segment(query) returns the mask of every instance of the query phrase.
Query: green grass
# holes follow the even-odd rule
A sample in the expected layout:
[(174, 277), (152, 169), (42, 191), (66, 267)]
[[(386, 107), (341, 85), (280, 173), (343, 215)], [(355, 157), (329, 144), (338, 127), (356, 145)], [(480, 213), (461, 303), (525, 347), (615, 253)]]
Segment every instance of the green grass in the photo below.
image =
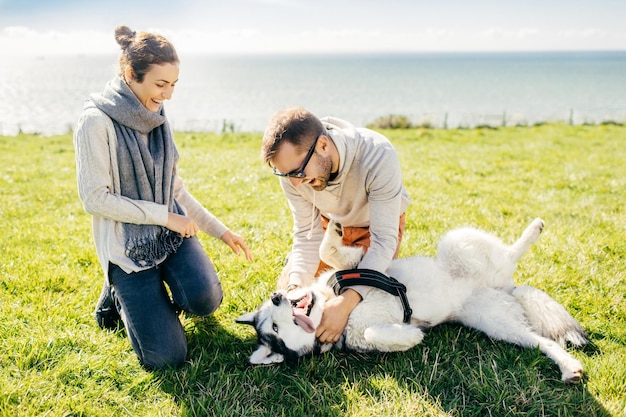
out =
[(71, 136), (67, 135), (46, 138), (26, 135), (0, 138), (0, 416), (419, 416), (623, 416), (626, 409), (626, 216), (624, 210), (626, 182), (626, 127), (546, 125), (537, 127), (458, 130), (395, 130), (386, 132), (399, 151), (405, 182), (413, 202), (407, 213), (407, 228), (401, 256), (417, 253), (434, 254), (437, 240), (449, 228), (465, 225), (479, 226), (511, 242), (535, 216), (547, 221), (540, 241), (521, 259), (515, 281), (540, 287), (562, 303), (586, 329), (596, 347), (572, 352), (585, 365), (586, 379), (578, 386), (563, 385), (557, 366), (536, 350), (493, 341), (477, 332), (450, 323), (431, 330), (422, 345), (404, 353), (362, 355), (337, 352), (271, 367), (250, 367), (245, 361), (256, 345), (252, 328), (234, 323), (235, 316), (253, 309), (270, 294), (290, 244), (291, 217), (275, 176), (260, 161), (260, 134), (177, 134), (182, 175), (193, 194), (234, 230), (244, 235), (254, 252), (253, 263), (237, 257), (221, 242), (202, 234), (202, 244), (220, 272), (226, 300), (214, 316), (206, 319), (184, 318), (190, 346), (188, 364), (176, 371), (146, 372), (139, 365), (124, 333), (99, 330), (91, 316), (103, 280), (91, 237), (90, 216), (84, 213), (77, 197)]

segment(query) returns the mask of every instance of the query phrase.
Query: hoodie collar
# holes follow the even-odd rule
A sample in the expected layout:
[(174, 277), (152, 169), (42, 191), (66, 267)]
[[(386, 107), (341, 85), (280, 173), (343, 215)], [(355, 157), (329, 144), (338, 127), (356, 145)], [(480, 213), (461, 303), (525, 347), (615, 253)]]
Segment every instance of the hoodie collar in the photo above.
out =
[(354, 160), (355, 153), (354, 148), (349, 146), (344, 132), (336, 129), (327, 127), (327, 133), (335, 145), (337, 149), (339, 157), (339, 166), (336, 177), (329, 184), (335, 185), (342, 183), (346, 174), (350, 169)]

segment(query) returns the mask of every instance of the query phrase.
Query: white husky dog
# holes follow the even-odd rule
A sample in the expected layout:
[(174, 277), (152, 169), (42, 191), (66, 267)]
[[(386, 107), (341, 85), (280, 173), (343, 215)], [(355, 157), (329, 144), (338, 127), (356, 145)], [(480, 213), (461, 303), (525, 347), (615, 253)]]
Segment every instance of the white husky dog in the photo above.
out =
[[(537, 347), (560, 367), (563, 381), (573, 383), (581, 380), (583, 372), (582, 364), (563, 349), (567, 342), (580, 347), (587, 342), (586, 334), (573, 317), (558, 303), (543, 291), (529, 286), (515, 286), (512, 279), (518, 260), (538, 238), (544, 227), (542, 219), (535, 219), (512, 246), (506, 245), (498, 238), (483, 231), (471, 228), (460, 228), (448, 232), (439, 242), (437, 258), (418, 256), (394, 260), (386, 273), (406, 286), (406, 295), (412, 311), (409, 324), (403, 321), (404, 310), (400, 298), (374, 287), (351, 313), (339, 347), (362, 352), (373, 351), (404, 351), (420, 343), (424, 336), (424, 330), (445, 322), (458, 322), (483, 332), (493, 339), (505, 341), (529, 348)], [(248, 360), (254, 364), (268, 364), (296, 358), (313, 353), (323, 353), (332, 348), (333, 344), (322, 344), (315, 338), (315, 329), (319, 325), (326, 301), (336, 295), (327, 283), (335, 271), (328, 271), (320, 276), (314, 285), (289, 292), (278, 290), (257, 311), (240, 316), (236, 322), (254, 325), (258, 338), (258, 347)], [(359, 248), (342, 246), (342, 225), (331, 220), (320, 249), (321, 259), (337, 270), (356, 268), (364, 252)]]

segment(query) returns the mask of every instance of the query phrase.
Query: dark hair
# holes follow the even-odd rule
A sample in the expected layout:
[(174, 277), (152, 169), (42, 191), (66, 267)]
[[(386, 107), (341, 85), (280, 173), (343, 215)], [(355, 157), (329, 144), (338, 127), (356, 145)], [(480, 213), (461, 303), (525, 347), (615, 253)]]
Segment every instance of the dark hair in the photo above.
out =
[(144, 76), (149, 70), (151, 65), (155, 64), (174, 63), (180, 63), (174, 46), (167, 39), (160, 35), (146, 32), (141, 32), (137, 33), (126, 26), (121, 25), (116, 27), (115, 32), (115, 38), (122, 50), (119, 60), (119, 76), (124, 77), (125, 69), (130, 66), (132, 70), (134, 79), (139, 83), (143, 82)]
[(264, 133), (262, 144), (262, 158), (266, 163), (270, 164), (283, 142), (292, 143), (298, 150), (303, 152), (310, 148), (313, 142), (317, 136), (326, 130), (319, 118), (307, 110), (301, 107), (294, 107), (281, 110), (277, 112), (272, 116)]

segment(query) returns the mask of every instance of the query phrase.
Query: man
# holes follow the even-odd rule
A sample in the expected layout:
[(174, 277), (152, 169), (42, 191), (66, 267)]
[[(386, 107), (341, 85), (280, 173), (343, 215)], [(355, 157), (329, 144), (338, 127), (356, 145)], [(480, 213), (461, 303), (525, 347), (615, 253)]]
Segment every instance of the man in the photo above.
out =
[[(369, 129), (357, 128), (345, 121), (330, 117), (320, 119), (305, 109), (298, 107), (280, 110), (270, 120), (263, 137), (262, 157), (279, 177), (282, 188), (289, 201), (294, 223), (294, 235), (292, 251), (279, 281), (279, 287), (290, 289), (310, 284), (326, 265), (320, 262), (319, 247), (329, 218), (337, 219), (344, 227), (344, 244), (362, 247), (367, 251), (357, 268), (374, 270), (384, 273), (393, 258), (397, 257), (404, 228), (404, 213), (409, 204), (409, 199), (403, 186), (397, 153), (387, 138)], [(323, 320), (315, 333), (322, 343), (334, 343), (338, 341), (346, 325), (350, 313), (371, 288), (363, 286), (355, 286), (348, 289), (326, 304)]]

